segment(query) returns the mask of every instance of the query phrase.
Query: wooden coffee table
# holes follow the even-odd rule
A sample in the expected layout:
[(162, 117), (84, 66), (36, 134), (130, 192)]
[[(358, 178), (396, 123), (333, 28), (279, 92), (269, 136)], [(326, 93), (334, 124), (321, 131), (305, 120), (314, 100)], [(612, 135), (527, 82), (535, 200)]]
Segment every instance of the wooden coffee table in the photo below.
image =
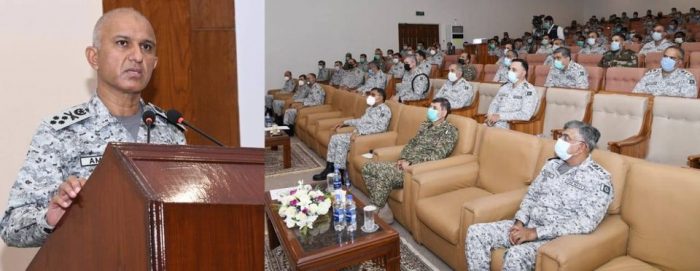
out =
[(279, 145), (283, 145), (283, 164), (284, 168), (291, 168), (291, 152), (290, 139), (287, 134), (283, 132), (279, 135), (272, 135), (268, 132), (265, 132), (265, 147), (271, 147), (272, 150), (276, 150)]
[[(277, 212), (277, 207), (272, 205), (279, 203), (271, 200), (270, 192), (266, 192), (265, 206), (268, 228), (270, 249), (281, 245), (289, 261), (289, 265), (292, 270), (335, 270), (345, 267), (357, 265), (370, 259), (389, 270), (400, 270), (400, 249), (398, 233), (375, 214), (375, 222), (379, 225), (379, 229), (372, 233), (365, 233), (360, 229), (363, 223), (363, 210), (364, 204), (355, 197), (358, 212), (357, 217), (358, 229), (353, 233), (349, 233), (345, 230), (338, 232), (333, 229), (332, 219), (319, 225), (315, 225), (315, 229), (320, 232), (312, 233), (302, 236), (297, 227), (291, 229), (287, 228), (283, 220)], [(331, 209), (328, 214), (333, 214)]]

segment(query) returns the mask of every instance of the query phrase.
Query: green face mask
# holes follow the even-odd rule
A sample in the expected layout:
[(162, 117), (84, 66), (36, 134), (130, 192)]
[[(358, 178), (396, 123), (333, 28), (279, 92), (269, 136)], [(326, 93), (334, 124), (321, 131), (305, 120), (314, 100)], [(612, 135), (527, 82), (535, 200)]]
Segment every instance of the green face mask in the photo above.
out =
[(584, 42), (582, 41), (578, 41), (576, 42), (577, 46), (582, 47), (584, 46)]
[(495, 47), (495, 44), (489, 44), (488, 47), (489, 45), (489, 49), (495, 49), (496, 45)]

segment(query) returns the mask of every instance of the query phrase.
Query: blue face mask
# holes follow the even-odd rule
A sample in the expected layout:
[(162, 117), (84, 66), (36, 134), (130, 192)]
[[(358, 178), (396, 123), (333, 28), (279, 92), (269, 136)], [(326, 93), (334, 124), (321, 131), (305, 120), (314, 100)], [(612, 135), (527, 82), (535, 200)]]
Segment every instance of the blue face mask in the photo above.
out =
[(561, 60), (555, 60), (554, 63), (554, 67), (559, 70), (563, 70), (565, 68), (563, 62), (562, 64)]
[(512, 61), (510, 58), (504, 58), (503, 60), (503, 64), (505, 67), (509, 67), (511, 65)]
[(436, 109), (430, 108), (429, 108), (427, 112), (427, 118), (432, 122), (433, 122), (437, 121), (439, 117), (439, 113)]
[(671, 72), (675, 69), (676, 61), (668, 57), (663, 57), (660, 63), (663, 70), (663, 71), (667, 72)]

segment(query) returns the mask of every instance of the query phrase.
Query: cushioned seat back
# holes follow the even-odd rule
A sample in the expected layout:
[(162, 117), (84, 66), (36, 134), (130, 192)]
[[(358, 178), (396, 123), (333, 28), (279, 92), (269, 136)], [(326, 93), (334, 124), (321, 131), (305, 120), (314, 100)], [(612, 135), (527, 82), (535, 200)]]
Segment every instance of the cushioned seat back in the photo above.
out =
[(686, 165), (688, 155), (700, 154), (700, 144), (697, 143), (700, 138), (700, 99), (691, 99), (675, 97), (667, 97), (659, 96), (654, 99), (651, 135), (648, 152), (646, 159), (652, 161), (667, 164), (682, 166)]
[(432, 88), (433, 86), (433, 93), (436, 94), (441, 89), (444, 84), (446, 80), (447, 79), (430, 79), (430, 84)]
[(646, 54), (644, 61), (645, 68), (649, 69), (654, 68), (659, 68), (660, 66), (660, 62), (663, 56), (663, 52), (650, 52)]
[(572, 47), (571, 45), (570, 50), (573, 55), (574, 53), (577, 54), (581, 51), (581, 47), (580, 47), (576, 45), (573, 46)]
[(546, 95), (546, 104), (543, 128), (543, 135), (550, 138), (552, 129), (562, 129), (565, 123), (571, 120), (583, 120), (592, 94), (591, 91), (584, 90), (557, 88), (548, 88)]
[(543, 106), (544, 100), (546, 94), (547, 88), (539, 86), (535, 86), (536, 94), (538, 98), (538, 102), (536, 106), (535, 110), (533, 114), (537, 114), (537, 112), (539, 112), (540, 107)]
[(592, 109), (591, 124), (599, 130), (601, 134), (598, 144), (599, 148), (606, 150), (608, 149), (608, 142), (622, 140), (638, 134), (641, 130), (647, 106), (648, 97), (626, 95), (622, 94), (612, 94), (607, 93), (603, 94), (596, 94), (593, 100)]
[[(692, 53), (700, 51), (700, 42), (695, 41), (697, 42), (684, 42), (681, 46), (681, 47), (685, 52), (685, 58), (684, 56), (685, 63), (689, 63), (688, 62)], [(694, 25), (696, 26), (700, 26), (700, 25), (696, 24)], [(696, 31), (696, 33), (700, 33), (700, 31)]]
[(529, 66), (542, 65), (543, 65), (545, 61), (548, 54), (528, 54), (526, 58), (527, 63), (528, 61)]
[(324, 102), (324, 104), (331, 104), (333, 100), (334, 93), (338, 91), (337, 90), (336, 88), (329, 85), (324, 84), (320, 84), (320, 85), (325, 93)]
[(602, 58), (602, 54), (579, 54), (576, 62), (582, 65), (583, 66), (597, 66), (600, 61)]
[(481, 84), (480, 82), (470, 81), (468, 81), (469, 85), (470, 83), (474, 92), (474, 96), (473, 94), (469, 104), (472, 105), (474, 101), (479, 94), (479, 91)]
[(554, 146), (556, 142), (555, 140), (548, 138), (539, 138), (541, 147), (538, 156), (536, 165), (532, 174), (532, 179), (529, 183), (534, 180), (534, 179), (540, 172), (546, 162), (550, 159), (556, 157), (554, 150)]
[[(476, 76), (474, 80), (477, 81), (482, 81), (483, 75), (484, 65), (482, 64), (473, 64), (475, 67), (476, 72)], [(699, 66), (700, 68), (700, 65)]]
[(420, 126), (423, 121), (427, 120), (427, 108), (423, 107), (411, 106), (403, 105), (401, 111), (402, 109), (399, 119), (397, 130), (398, 133), (396, 145), (401, 145), (406, 144), (409, 140), (415, 136)]
[(353, 97), (350, 97), (351, 93), (348, 92), (343, 90), (336, 90), (333, 96), (332, 107), (337, 110), (341, 110), (342, 108), (346, 108), (354, 106), (355, 105), (351, 102), (348, 101)]
[(455, 146), (451, 155), (466, 154), (474, 154), (474, 143), (476, 139), (477, 122), (473, 119), (452, 114), (448, 116), (447, 121), (453, 125), (458, 129), (458, 138), (457, 145)]
[(614, 197), (613, 201), (608, 208), (608, 214), (619, 214), (621, 209), (621, 204), (624, 199), (623, 195), (624, 195), (625, 184), (630, 164), (625, 158), (624, 156), (605, 150), (597, 149), (592, 152), (592, 159), (598, 163), (602, 167), (611, 174), (614, 191)]
[(491, 102), (498, 92), (501, 86), (500, 84), (494, 83), (481, 83), (479, 91), (479, 103), (477, 111), (477, 114), (486, 114)]
[(626, 48), (631, 50), (637, 53), (641, 50), (642, 44), (632, 43), (630, 43), (625, 45)]
[(536, 86), (544, 86), (547, 77), (551, 67), (550, 65), (539, 65), (535, 67), (534, 72), (534, 78), (531, 83)]
[(700, 68), (700, 51), (696, 51), (698, 52), (693, 52), (690, 54), (689, 63), (689, 68)]
[(484, 73), (482, 82), (493, 82), (493, 80), (498, 70), (499, 66), (498, 64), (486, 64), (484, 67)]
[(611, 67), (607, 69), (605, 76), (605, 85), (604, 90), (610, 91), (631, 92), (634, 88), (637, 83), (643, 76), (645, 72), (644, 68)]
[(499, 193), (523, 187), (532, 181), (532, 175), (535, 170), (541, 146), (541, 142), (538, 137), (505, 129), (495, 128), (488, 128), (484, 131), (478, 157), (479, 165), (479, 174), (477, 182), (477, 186), (492, 193)]
[(695, 233), (700, 227), (700, 204), (698, 204), (698, 195), (700, 195), (700, 170), (677, 168), (679, 167), (647, 163), (634, 163), (631, 167), (625, 188), (622, 209), (622, 218), (630, 226), (627, 250), (628, 255), (646, 262), (662, 270), (700, 270), (700, 261), (698, 257), (698, 244), (700, 244), (700, 235)]
[(604, 75), (604, 69), (600, 67), (592, 66), (585, 66), (583, 67), (587, 70), (588, 76), (589, 86), (589, 90), (596, 91), (600, 89), (603, 81)]
[(400, 117), (401, 112), (404, 106), (401, 104), (397, 102), (391, 100), (387, 101), (385, 101), (391, 111), (392, 116), (388, 127), (388, 131), (396, 131)]
[(355, 103), (354, 109), (352, 115), (353, 117), (358, 118), (362, 117), (366, 111), (368, 107), (366, 100), (366, 96), (363, 96), (359, 94), (354, 94), (353, 96)]

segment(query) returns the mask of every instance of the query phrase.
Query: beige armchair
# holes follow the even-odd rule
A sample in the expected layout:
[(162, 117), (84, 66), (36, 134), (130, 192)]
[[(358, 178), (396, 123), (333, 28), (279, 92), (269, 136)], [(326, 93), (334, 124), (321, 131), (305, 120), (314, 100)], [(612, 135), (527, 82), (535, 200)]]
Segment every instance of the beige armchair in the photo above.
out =
[(546, 104), (544, 116), (543, 128), (542, 135), (556, 139), (558, 138), (554, 136), (555, 131), (560, 131), (566, 122), (573, 120), (588, 122), (590, 117), (590, 107), (592, 102), (593, 92), (584, 90), (559, 88), (548, 88), (546, 96)]
[(592, 108), (591, 124), (599, 130), (601, 135), (597, 145), (602, 149), (608, 149), (613, 152), (619, 153), (633, 157), (642, 158), (646, 156), (646, 145), (637, 145), (640, 147), (635, 149), (627, 148), (624, 153), (620, 147), (633, 140), (647, 140), (650, 132), (651, 116), (651, 111), (653, 103), (653, 96), (647, 95), (627, 93), (600, 92), (594, 96)]
[(485, 121), (485, 117), (488, 112), (489, 107), (491, 103), (497, 94), (499, 90), (501, 85), (496, 83), (481, 83), (479, 87), (479, 101), (476, 114), (474, 117), (478, 123), (482, 123)]

